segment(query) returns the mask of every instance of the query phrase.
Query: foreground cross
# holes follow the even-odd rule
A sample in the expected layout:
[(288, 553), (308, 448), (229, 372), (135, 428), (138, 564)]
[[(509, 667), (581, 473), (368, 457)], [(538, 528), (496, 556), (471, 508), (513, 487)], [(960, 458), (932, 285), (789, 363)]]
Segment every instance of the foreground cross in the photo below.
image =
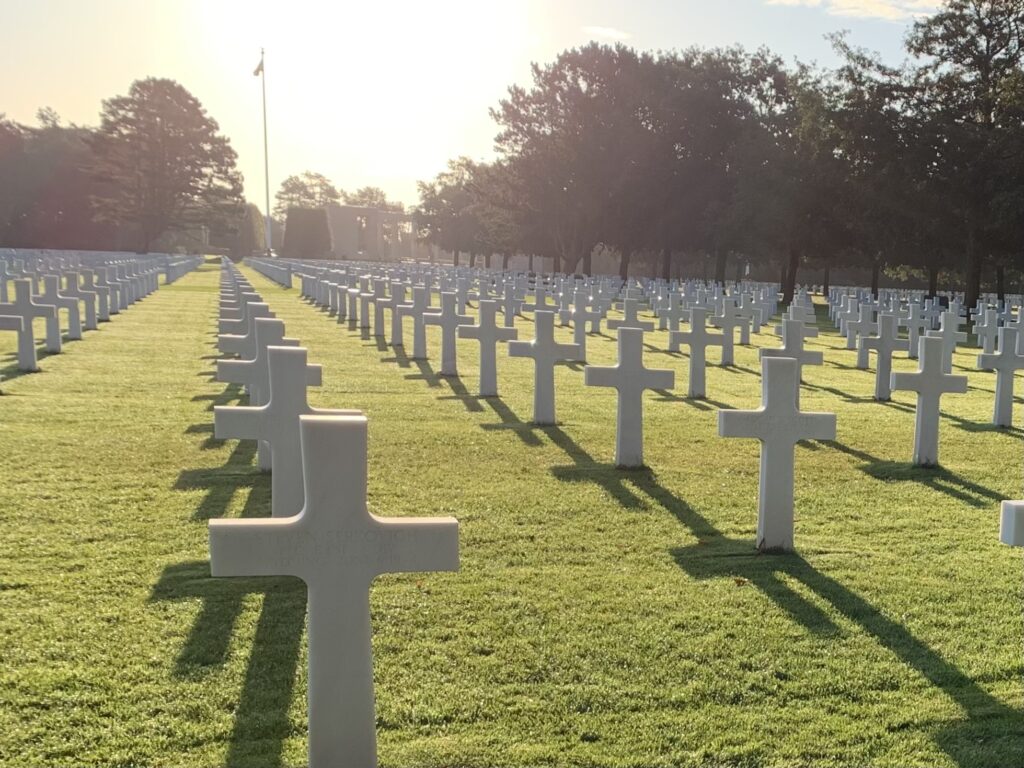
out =
[(538, 425), (555, 425), (554, 368), (558, 361), (579, 359), (579, 347), (575, 344), (557, 343), (554, 338), (554, 311), (535, 311), (535, 338), (531, 341), (510, 341), (508, 345), (510, 357), (528, 357), (533, 359), (535, 371), (534, 380), (533, 422)]
[(992, 423), (997, 426), (1012, 427), (1012, 410), (1015, 372), (1024, 368), (1024, 355), (1017, 354), (1017, 344), (1018, 332), (1016, 328), (998, 328), (998, 354), (982, 354), (978, 356), (978, 366), (983, 369), (996, 371), (995, 403)]
[(618, 467), (635, 468), (643, 466), (643, 394), (646, 389), (666, 390), (674, 387), (674, 371), (649, 369), (643, 366), (643, 330), (636, 328), (618, 328), (618, 363), (611, 367), (588, 366), (584, 369), (585, 385), (616, 388), (617, 392), (617, 421), (615, 463)]
[(917, 392), (916, 418), (913, 463), (919, 466), (938, 466), (938, 433), (941, 396), (946, 393), (967, 393), (968, 377), (943, 373), (945, 355), (942, 337), (921, 336), (919, 340), (919, 367), (916, 373), (893, 373), (891, 377), (891, 389)]
[(459, 338), (476, 339), (480, 344), (479, 371), (479, 395), (483, 397), (492, 397), (498, 395), (496, 368), (496, 346), (499, 342), (517, 339), (518, 332), (515, 328), (499, 327), (496, 321), (498, 303), (493, 300), (479, 300), (479, 317), (477, 325), (463, 325), (458, 328)]
[(267, 347), (269, 382), (265, 403), (257, 406), (215, 406), (215, 437), (219, 439), (232, 438), (265, 441), (270, 447), (272, 492), (271, 509), (273, 517), (290, 517), (302, 507), (303, 494), (300, 454), (299, 421), (301, 415), (351, 415), (358, 411), (315, 409), (308, 405), (306, 392), (308, 376), (307, 349), (299, 347)]
[(796, 395), (799, 385), (797, 361), (790, 358), (767, 358), (762, 361), (762, 406), (754, 411), (719, 411), (719, 436), (755, 438), (761, 441), (757, 547), (761, 550), (793, 551), (794, 538), (794, 456), (796, 443), (804, 439), (830, 440), (836, 437), (836, 415), (827, 413), (804, 413), (799, 410)]
[(376, 748), (369, 589), (374, 578), (383, 573), (458, 570), (458, 522), (452, 518), (380, 518), (367, 510), (367, 421), (363, 415), (343, 416), (302, 416), (300, 426), (305, 503), (298, 515), (283, 519), (212, 519), (209, 526), (211, 573), (214, 577), (291, 576), (302, 579), (307, 587), (309, 661), (308, 720), (309, 768), (373, 768), (376, 764)]

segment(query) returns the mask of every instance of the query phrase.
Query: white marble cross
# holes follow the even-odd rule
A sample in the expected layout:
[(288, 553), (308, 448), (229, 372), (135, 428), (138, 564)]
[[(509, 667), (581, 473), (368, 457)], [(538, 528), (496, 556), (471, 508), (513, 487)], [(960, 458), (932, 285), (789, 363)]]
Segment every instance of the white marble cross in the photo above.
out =
[(946, 311), (941, 314), (939, 331), (929, 331), (927, 336), (941, 339), (943, 359), (942, 364), (942, 372), (950, 375), (952, 368), (952, 360), (957, 344), (967, 342), (967, 333), (959, 331), (959, 327), (964, 324), (959, 315), (952, 311)]
[(669, 351), (678, 351), (680, 345), (689, 346), (689, 361), (688, 398), (702, 398), (706, 396), (706, 350), (708, 346), (722, 346), (724, 342), (722, 333), (708, 333), (706, 325), (708, 309), (693, 307), (690, 311), (690, 331), (669, 331)]
[(909, 351), (909, 341), (898, 337), (898, 319), (894, 314), (883, 313), (878, 316), (878, 335), (866, 338), (862, 337), (860, 342), (866, 353), (872, 350), (876, 352), (876, 374), (874, 398), (879, 401), (887, 401), (891, 399), (890, 383), (892, 364), (892, 356), (895, 351)]
[(981, 345), (983, 354), (993, 354), (996, 348), (995, 345), (999, 328), (999, 314), (998, 310), (992, 309), (987, 309), (982, 316), (983, 322), (975, 322), (974, 332)]
[(938, 337), (922, 336), (919, 340), (919, 367), (916, 373), (895, 372), (891, 377), (891, 389), (917, 392), (916, 418), (913, 463), (919, 466), (938, 466), (938, 440), (941, 396), (946, 393), (967, 393), (968, 377), (944, 373), (942, 369), (944, 360), (943, 339)]
[(688, 317), (688, 309), (681, 295), (674, 291), (669, 294), (668, 300), (668, 304), (658, 313), (660, 330), (678, 331), (680, 322), (684, 320)]
[(479, 394), (484, 397), (497, 396), (496, 349), (497, 343), (517, 339), (518, 332), (515, 328), (499, 327), (496, 322), (498, 303), (493, 300), (479, 300), (479, 316), (477, 325), (462, 325), (458, 327), (459, 338), (477, 339), (480, 345), (479, 382)]
[(310, 768), (373, 768), (376, 764), (376, 738), (369, 591), (373, 578), (385, 573), (458, 570), (458, 522), (452, 518), (384, 518), (371, 514), (367, 507), (367, 421), (363, 415), (342, 416), (302, 416), (299, 423), (305, 501), (299, 513), (291, 517), (266, 519), (214, 519), (209, 524), (211, 574), (215, 577), (293, 576), (302, 579), (307, 587), (308, 631), (308, 751)]
[(82, 290), (94, 293), (97, 299), (97, 318), (99, 322), (107, 322), (110, 318), (110, 288), (98, 285), (94, 282), (95, 278), (95, 274), (93, 270), (81, 269)]
[(712, 317), (709, 323), (722, 330), (722, 365), (732, 366), (734, 362), (734, 331), (750, 324), (749, 318), (743, 317), (738, 314), (734, 299), (727, 298), (722, 301), (721, 314)]
[[(760, 359), (777, 357), (794, 359), (797, 364), (797, 374), (798, 382), (802, 381), (802, 365), (823, 365), (823, 352), (804, 349), (805, 333), (805, 327), (802, 320), (790, 319), (782, 319), (782, 332), (783, 346), (779, 348), (761, 348), (760, 353)], [(797, 401), (799, 404), (799, 386), (797, 392)]]
[(572, 309), (561, 313), (562, 321), (571, 320), (573, 324), (573, 342), (579, 346), (578, 362), (586, 362), (587, 333), (587, 322), (600, 322), (604, 315), (599, 309), (587, 309), (588, 298), (586, 290), (580, 288), (575, 291)]
[(794, 456), (796, 443), (805, 439), (830, 440), (836, 437), (836, 415), (828, 413), (806, 413), (799, 410), (796, 395), (799, 385), (797, 361), (790, 358), (767, 358), (762, 361), (762, 406), (754, 411), (719, 411), (719, 436), (755, 438), (761, 442), (757, 545), (760, 550), (792, 551), (794, 543)]
[(923, 308), (915, 302), (909, 305), (909, 316), (900, 320), (900, 325), (908, 329), (908, 355), (912, 360), (917, 358), (919, 346), (918, 339), (923, 334), (931, 327), (931, 319), (925, 315)]
[(373, 284), (374, 320), (373, 325), (373, 336), (379, 338), (385, 338), (385, 309), (389, 307), (390, 302), (386, 295), (387, 291), (387, 281), (383, 279), (374, 279)]
[(441, 330), (441, 367), (439, 373), (443, 376), (457, 376), (457, 328), (461, 325), (467, 325), (472, 323), (472, 317), (457, 312), (457, 295), (452, 292), (442, 292), (441, 297), (441, 305), (438, 310), (426, 312), (424, 318), (426, 324), (439, 326)]
[(85, 311), (84, 330), (96, 330), (98, 326), (97, 304), (98, 296), (95, 290), (86, 289), (79, 285), (79, 272), (67, 272), (65, 276), (66, 280), (65, 296), (81, 301)]
[[(68, 340), (82, 340), (82, 329), (80, 307), (78, 299), (66, 296), (60, 291), (61, 279), (59, 275), (44, 275), (43, 280), (43, 291), (38, 297), (41, 303), (56, 306), (59, 312), (64, 309), (68, 314)], [(55, 320), (51, 323), (48, 319), (47, 324), (47, 347), (53, 351), (59, 351), (61, 346), (59, 321)], [(54, 331), (51, 335), (51, 326)]]
[(1018, 330), (1014, 328), (999, 328), (998, 333), (998, 354), (980, 354), (977, 362), (980, 369), (996, 371), (995, 403), (992, 424), (1003, 427), (1011, 427), (1015, 372), (1024, 368), (1024, 355), (1018, 354), (1017, 349)]
[(0, 304), (0, 315), (8, 315), (22, 318), (22, 328), (18, 335), (18, 368), (23, 371), (38, 371), (33, 324), (33, 319), (39, 317), (48, 319), (57, 317), (57, 309), (50, 305), (39, 304), (34, 301), (31, 291), (31, 281), (24, 279), (13, 280), (14, 287), (14, 302)]
[(504, 288), (504, 296), (502, 300), (502, 310), (504, 321), (504, 327), (509, 328), (514, 327), (516, 314), (518, 315), (523, 302), (517, 298), (517, 292), (514, 283), (508, 282)]
[(649, 369), (643, 365), (643, 330), (636, 328), (619, 328), (618, 333), (618, 363), (611, 367), (586, 366), (584, 370), (584, 385), (615, 388), (618, 394), (617, 405), (615, 464), (620, 467), (629, 468), (643, 467), (643, 394), (646, 389), (667, 390), (674, 387), (674, 371)]
[(431, 292), (426, 286), (417, 285), (412, 288), (412, 303), (399, 305), (397, 312), (400, 317), (410, 316), (413, 321), (413, 349), (411, 359), (416, 360), (427, 360), (425, 316), (430, 308)]
[(554, 369), (557, 362), (578, 359), (579, 351), (577, 344), (557, 343), (554, 338), (554, 311), (535, 311), (535, 338), (530, 341), (510, 341), (508, 347), (510, 356), (532, 358), (534, 362), (534, 389), (533, 422), (539, 425), (552, 425), (556, 423), (555, 412)]
[(406, 305), (406, 288), (405, 283), (397, 280), (390, 283), (390, 296), (386, 299), (378, 300), (378, 305), (391, 311), (390, 336), (390, 346), (395, 347), (404, 347), (404, 341), (402, 315), (398, 308)]
[(646, 332), (653, 331), (655, 327), (653, 322), (641, 321), (638, 316), (639, 306), (638, 300), (634, 298), (627, 298), (623, 300), (623, 313), (624, 317), (621, 319), (611, 319), (607, 320), (606, 324), (609, 330), (617, 330), (621, 328), (635, 328)]
[(247, 303), (245, 313), (246, 321), (245, 330), (239, 334), (218, 334), (218, 350), (225, 354), (234, 354), (244, 359), (251, 359), (255, 357), (255, 321), (260, 318), (273, 317), (273, 314), (266, 303), (258, 302)]
[(299, 445), (299, 417), (303, 415), (343, 415), (359, 412), (353, 411), (314, 409), (307, 404), (306, 393), (308, 377), (307, 349), (299, 347), (267, 347), (267, 358), (269, 386), (265, 403), (258, 406), (215, 406), (215, 437), (260, 440), (269, 443), (271, 453), (272, 495), (271, 509), (274, 517), (287, 517), (296, 514), (302, 505), (303, 494)]

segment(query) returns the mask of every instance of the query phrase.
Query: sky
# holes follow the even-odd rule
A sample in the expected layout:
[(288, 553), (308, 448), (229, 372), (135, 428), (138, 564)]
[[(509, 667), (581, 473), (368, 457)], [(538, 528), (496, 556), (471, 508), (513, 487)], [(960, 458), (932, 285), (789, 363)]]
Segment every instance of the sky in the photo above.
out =
[(96, 126), (103, 99), (128, 92), (132, 80), (150, 76), (176, 79), (199, 99), (237, 151), (247, 198), (263, 208), (264, 188), (261, 82), (252, 74), (265, 47), (271, 197), (286, 176), (308, 170), (322, 173), (346, 191), (369, 185), (383, 187), (390, 199), (416, 204), (416, 181), (435, 177), (452, 157), (491, 158), (496, 127), (489, 114), (512, 84), (530, 85), (530, 63), (549, 63), (562, 51), (594, 40), (653, 50), (740, 45), (752, 49), (765, 45), (788, 60), (835, 64), (826, 34), (847, 29), (854, 44), (876, 51), (892, 63), (902, 60), (902, 41), (914, 17), (935, 10), (934, 0), (495, 0), (394, 0), (350, 3), (341, 0), (0, 0), (0, 114), (31, 125), (40, 106), (52, 107), (66, 122)]

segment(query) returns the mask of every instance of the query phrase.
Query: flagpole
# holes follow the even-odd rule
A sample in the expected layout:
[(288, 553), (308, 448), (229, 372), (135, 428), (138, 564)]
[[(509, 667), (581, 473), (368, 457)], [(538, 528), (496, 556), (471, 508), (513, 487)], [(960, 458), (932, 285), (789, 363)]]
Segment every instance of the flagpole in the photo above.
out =
[(265, 243), (267, 256), (271, 256), (272, 240), (272, 232), (270, 202), (269, 171), (268, 137), (267, 124), (266, 90), (265, 81), (264, 51), (261, 47), (260, 71), (262, 90), (263, 123), (264, 143), (265, 187)]

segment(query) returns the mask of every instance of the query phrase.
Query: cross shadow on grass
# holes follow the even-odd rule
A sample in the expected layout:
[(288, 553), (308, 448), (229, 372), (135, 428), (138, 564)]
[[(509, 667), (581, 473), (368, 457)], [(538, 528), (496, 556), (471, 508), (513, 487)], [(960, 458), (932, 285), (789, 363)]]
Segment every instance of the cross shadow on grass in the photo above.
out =
[(480, 396), (471, 394), (463, 382), (460, 376), (456, 375), (448, 375), (446, 376), (440, 376), (439, 380), (447, 384), (453, 394), (449, 395), (440, 395), (436, 398), (443, 401), (450, 400), (456, 400), (462, 403), (468, 412), (483, 412), (484, 408), (480, 403)]
[(226, 405), (240, 405), (245, 398), (240, 384), (229, 384), (222, 392), (215, 394), (205, 394), (193, 396), (190, 401), (196, 402), (209, 401), (209, 403), (206, 410), (211, 411), (217, 406)]
[(238, 489), (247, 485), (250, 489), (246, 507), (247, 514), (254, 506), (262, 506), (270, 510), (270, 476), (261, 472), (252, 464), (257, 448), (257, 441), (246, 440), (239, 441), (227, 462), (222, 467), (182, 470), (173, 486), (173, 490), (187, 490), (206, 489), (207, 493), (193, 514), (192, 520), (206, 520), (218, 517), (224, 517)]
[(411, 359), (407, 354), (403, 345), (399, 345), (397, 346), (392, 346), (392, 350), (395, 356), (381, 358), (381, 363), (396, 363), (401, 368), (409, 368), (411, 365)]
[(654, 399), (659, 402), (679, 402), (702, 411), (706, 411), (720, 409), (731, 409), (732, 406), (723, 402), (712, 400), (706, 397), (693, 397), (681, 395), (667, 390), (651, 390), (658, 396)]
[(299, 662), (306, 609), (306, 588), (300, 580), (292, 578), (211, 578), (208, 561), (190, 561), (166, 567), (148, 598), (152, 602), (174, 600), (201, 600), (201, 607), (175, 663), (174, 676), (186, 679), (201, 678), (205, 670), (225, 664), (235, 625), (242, 612), (245, 596), (263, 593), (262, 608), (251, 646), (245, 678), (234, 717), (234, 722), (226, 764), (230, 766), (280, 766), (284, 742), (294, 731), (288, 717)]
[(485, 431), (510, 430), (526, 445), (530, 447), (537, 447), (543, 444), (535, 432), (541, 428), (531, 423), (525, 422), (508, 406), (500, 396), (478, 398), (494, 411), (501, 421), (497, 424), (493, 423), (480, 424)]
[[(16, 353), (12, 353), (5, 356), (6, 364), (0, 367), (0, 378), (5, 382), (9, 382), (24, 376), (44, 372), (42, 368), (38, 368), (32, 371), (23, 371), (18, 366), (18, 357)], [(45, 347), (41, 346), (37, 346), (36, 353), (37, 365), (48, 358), (58, 356), (60, 353), (46, 351)]]
[(791, 619), (817, 634), (836, 635), (841, 631), (822, 610), (785, 582), (796, 582), (874, 638), (877, 643), (919, 674), (961, 708), (964, 720), (940, 731), (935, 736), (936, 744), (959, 766), (1009, 765), (1018, 760), (1024, 745), (1024, 713), (1005, 705), (898, 622), (886, 616), (868, 601), (835, 579), (817, 570), (798, 554), (759, 555), (747, 542), (718, 537), (694, 546), (672, 550), (671, 554), (681, 568), (696, 579), (731, 578), (742, 584), (749, 583), (761, 591)]
[(1017, 427), (1002, 427), (994, 424), (990, 421), (982, 422), (972, 421), (948, 412), (939, 412), (942, 417), (954, 423), (957, 428), (964, 431), (972, 433), (987, 432), (997, 432), (1020, 436), (1024, 434), (1024, 430)]
[(1005, 495), (968, 480), (962, 476), (943, 467), (921, 467), (906, 463), (882, 460), (867, 453), (853, 448), (837, 441), (821, 441), (823, 444), (854, 457), (865, 463), (859, 468), (866, 474), (878, 480), (885, 482), (916, 483), (936, 491), (941, 492), (957, 500), (976, 508), (988, 507), (994, 502), (1002, 501)]
[(408, 380), (424, 380), (430, 388), (436, 388), (441, 386), (441, 378), (440, 374), (434, 371), (428, 360), (411, 359), (420, 372), (417, 374), (407, 374), (404, 378)]

